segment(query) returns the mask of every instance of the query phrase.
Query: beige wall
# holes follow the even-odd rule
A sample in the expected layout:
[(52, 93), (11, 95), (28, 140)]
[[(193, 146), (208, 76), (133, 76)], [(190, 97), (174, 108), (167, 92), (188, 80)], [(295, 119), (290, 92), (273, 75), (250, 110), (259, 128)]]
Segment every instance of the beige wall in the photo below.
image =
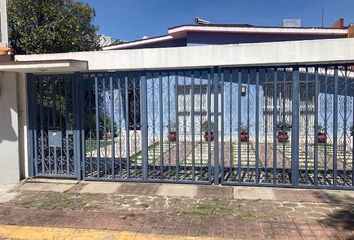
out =
[(19, 162), (18, 125), (18, 113), (17, 90), (17, 79), (16, 81), (17, 73), (0, 73), (0, 142), (0, 184), (13, 183), (17, 183), (20, 179)]

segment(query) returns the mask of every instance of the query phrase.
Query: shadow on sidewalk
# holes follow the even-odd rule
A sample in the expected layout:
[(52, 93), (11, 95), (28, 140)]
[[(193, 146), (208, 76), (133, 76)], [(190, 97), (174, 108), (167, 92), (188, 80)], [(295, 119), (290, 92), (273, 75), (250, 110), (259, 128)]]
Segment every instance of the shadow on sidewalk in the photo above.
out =
[(328, 203), (338, 206), (338, 208), (335, 208), (333, 212), (328, 214), (325, 219), (320, 220), (319, 222), (328, 226), (336, 228), (344, 237), (345, 235), (344, 239), (349, 240), (354, 240), (354, 235), (352, 234), (354, 231), (354, 199), (353, 195), (348, 194), (341, 192), (322, 191), (316, 194), (320, 194), (322, 198), (325, 197)]

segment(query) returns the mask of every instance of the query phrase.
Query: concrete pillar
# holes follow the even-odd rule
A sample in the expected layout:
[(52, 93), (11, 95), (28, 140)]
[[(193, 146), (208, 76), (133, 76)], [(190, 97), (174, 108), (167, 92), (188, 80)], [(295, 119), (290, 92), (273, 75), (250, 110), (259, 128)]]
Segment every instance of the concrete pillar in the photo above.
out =
[(29, 175), (29, 169), (28, 162), (29, 164), (28, 155), (28, 117), (27, 84), (27, 79), (25, 73), (17, 73), (17, 91), (18, 113), (18, 123), (19, 149), (20, 171), (20, 175), (21, 179), (27, 178)]
[(17, 183), (20, 179), (19, 156), (19, 150), (18, 125), (18, 113), (17, 90), (17, 84), (16, 73), (0, 73), (0, 184)]

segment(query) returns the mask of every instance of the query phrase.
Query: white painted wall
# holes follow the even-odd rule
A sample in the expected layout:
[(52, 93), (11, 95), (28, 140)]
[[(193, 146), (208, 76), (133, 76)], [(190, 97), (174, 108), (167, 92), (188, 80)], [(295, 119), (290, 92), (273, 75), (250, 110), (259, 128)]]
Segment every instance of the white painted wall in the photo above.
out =
[(56, 54), (16, 56), (16, 61), (25, 61), (69, 59), (88, 61), (88, 69), (91, 71), (114, 70), (134, 70), (157, 69), (191, 68), (202, 67), (225, 66), (248, 66), (265, 65), (269, 66), (283, 64), (287, 65), (291, 64), (312, 63), (321, 62), (336, 63), (354, 61), (354, 39), (346, 39), (315, 40), (303, 41), (276, 42), (268, 43), (259, 43), (228, 45), (199, 46), (171, 48), (140, 49), (136, 50), (116, 50), (108, 51)]
[(16, 73), (0, 73), (0, 142), (0, 184), (16, 183), (20, 180), (19, 161), (19, 156), (18, 133), (19, 130), (18, 125), (18, 116), (17, 93), (17, 86)]

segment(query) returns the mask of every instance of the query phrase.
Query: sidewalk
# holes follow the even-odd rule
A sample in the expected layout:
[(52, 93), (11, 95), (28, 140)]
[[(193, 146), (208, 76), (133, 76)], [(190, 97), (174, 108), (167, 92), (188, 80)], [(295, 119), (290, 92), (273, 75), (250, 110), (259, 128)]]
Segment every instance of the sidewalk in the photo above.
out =
[[(14, 197), (11, 201), (0, 204), (0, 224), (7, 227), (15, 225), (20, 226), (44, 227), (50, 232), (57, 229), (81, 229), (78, 236), (71, 235), (71, 239), (80, 239), (80, 235), (87, 231), (102, 230), (111, 235), (113, 239), (122, 239), (122, 232), (131, 237), (125, 239), (138, 239), (143, 236), (153, 239), (183, 239), (187, 236), (194, 237), (218, 239), (324, 239), (354, 239), (354, 191), (344, 191), (306, 190), (217, 186), (177, 185), (167, 184), (102, 183), (97, 182), (45, 182), (27, 183), (12, 190)], [(0, 237), (9, 238), (9, 232), (17, 232), (16, 228), (7, 232), (0, 225)], [(25, 239), (15, 236), (11, 238)], [(95, 237), (85, 239), (100, 239)]]

